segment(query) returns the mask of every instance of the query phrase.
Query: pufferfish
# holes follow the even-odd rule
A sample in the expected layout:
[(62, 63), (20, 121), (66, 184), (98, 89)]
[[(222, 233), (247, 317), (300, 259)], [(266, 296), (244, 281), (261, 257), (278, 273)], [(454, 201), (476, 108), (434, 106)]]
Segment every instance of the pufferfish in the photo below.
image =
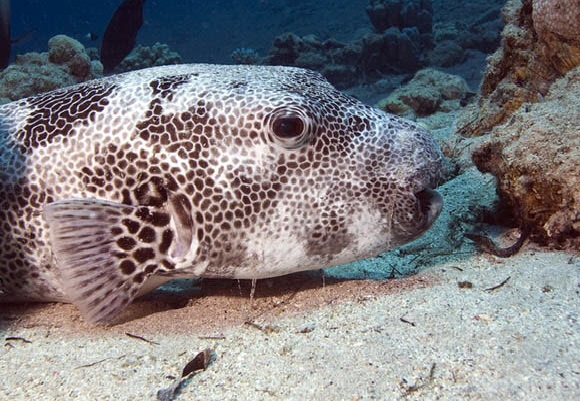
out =
[(135, 298), (171, 279), (180, 277), (258, 279), (332, 266), (371, 257), (417, 238), (432, 225), (442, 209), (442, 198), (434, 189), (442, 178), (443, 157), (433, 138), (415, 123), (384, 113), (340, 92), (316, 72), (298, 68), (270, 66), (230, 66), (197, 64), (149, 68), (83, 83), (0, 106), (0, 296), (4, 302), (53, 301), (74, 303), (88, 322), (109, 323)]

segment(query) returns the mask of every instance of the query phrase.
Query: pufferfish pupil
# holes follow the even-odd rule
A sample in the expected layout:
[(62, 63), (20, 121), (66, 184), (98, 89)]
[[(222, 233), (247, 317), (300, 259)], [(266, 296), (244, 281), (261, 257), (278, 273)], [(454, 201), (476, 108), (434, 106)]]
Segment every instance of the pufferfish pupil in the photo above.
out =
[(192, 65), (158, 67), (112, 76), (20, 100), (0, 106), (0, 296), (0, 301), (57, 301), (74, 303), (89, 322), (102, 323), (112, 321), (133, 299), (172, 278), (189, 277), (257, 279), (338, 265), (373, 256), (415, 239), (432, 225), (442, 208), (442, 198), (433, 190), (442, 178), (442, 154), (430, 135), (418, 125), (368, 106), (334, 89), (319, 73), (292, 67)]
[(281, 138), (292, 138), (298, 136), (302, 134), (304, 129), (304, 124), (301, 118), (296, 116), (288, 115), (286, 116), (281, 116), (275, 120), (273, 126), (273, 130), (275, 135)]

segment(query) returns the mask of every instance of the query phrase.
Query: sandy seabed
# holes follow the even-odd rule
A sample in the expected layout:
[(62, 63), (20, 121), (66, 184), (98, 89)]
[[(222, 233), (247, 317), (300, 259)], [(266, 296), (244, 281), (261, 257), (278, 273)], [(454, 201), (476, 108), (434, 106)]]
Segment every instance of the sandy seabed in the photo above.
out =
[(409, 278), (386, 280), (343, 280), (310, 273), (259, 281), (253, 301), (249, 299), (250, 283), (211, 279), (173, 295), (161, 291), (133, 304), (122, 316), (118, 324), (105, 328), (86, 325), (73, 306), (58, 304), (1, 306), (0, 321), (3, 344), (0, 354), (1, 400), (155, 400), (157, 391), (170, 386), (185, 364), (199, 352), (210, 347), (216, 355), (207, 369), (190, 375), (182, 384), (175, 400), (575, 400), (580, 399), (580, 257), (566, 253), (541, 251), (528, 246), (517, 256), (505, 259), (477, 254), (465, 259), (440, 262)]

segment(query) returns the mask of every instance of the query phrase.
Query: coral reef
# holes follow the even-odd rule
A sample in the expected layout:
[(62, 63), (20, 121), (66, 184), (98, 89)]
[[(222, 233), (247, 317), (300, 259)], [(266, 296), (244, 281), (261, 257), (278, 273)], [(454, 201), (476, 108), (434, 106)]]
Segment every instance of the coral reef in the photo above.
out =
[(458, 64), (464, 61), (466, 57), (465, 50), (457, 41), (451, 40), (442, 40), (436, 44), (434, 48), (430, 51), (427, 57), (428, 63), (431, 66), (448, 67)]
[(314, 35), (308, 35), (301, 37), (292, 33), (286, 33), (275, 38), (270, 53), (264, 62), (274, 65), (287, 65), (313, 69), (319, 71), (329, 79), (337, 88), (345, 88), (356, 84), (360, 75), (356, 66), (361, 56), (362, 46), (360, 42), (343, 43), (332, 39), (323, 41)]
[(178, 53), (171, 51), (168, 45), (157, 42), (152, 46), (137, 45), (132, 51), (119, 65), (115, 70), (117, 72), (123, 72), (141, 69), (156, 66), (178, 64), (182, 61), (181, 57)]
[(365, 35), (360, 39), (345, 43), (331, 39), (323, 41), (312, 35), (302, 37), (288, 33), (275, 38), (267, 63), (272, 64), (291, 65), (314, 69), (320, 71), (337, 87), (344, 88), (360, 83), (376, 81), (385, 74), (398, 73), (413, 73), (426, 64), (423, 51), (432, 47), (432, 11), (431, 0), (371, 0), (367, 9), (367, 13), (376, 31)]
[(474, 152), (473, 159), (477, 167), (483, 172), (489, 172), (497, 177), (499, 195), (511, 210), (519, 226), (531, 226), (534, 237), (538, 242), (558, 246), (567, 246), (580, 250), (580, 155), (580, 136), (578, 129), (580, 116), (580, 67), (576, 67), (553, 84), (543, 101), (526, 105), (513, 113), (509, 121), (495, 127), (490, 135)]
[(490, 58), (481, 87), (481, 96), (477, 104), (470, 107), (457, 123), (458, 132), (467, 137), (491, 133), (474, 152), (473, 159), (477, 167), (496, 176), (498, 183), (498, 192), (508, 211), (518, 225), (531, 227), (535, 239), (542, 243), (557, 246), (580, 247), (580, 172), (578, 167), (580, 140), (578, 129), (580, 114), (578, 107), (569, 107), (580, 104), (580, 27), (577, 22), (580, 17), (580, 2), (565, 0), (510, 0), (502, 10), (506, 23), (503, 33), (503, 46)]
[(314, 35), (308, 35), (301, 37), (291, 33), (282, 34), (275, 39), (265, 63), (275, 65), (289, 65), (313, 69), (319, 71), (329, 79), (337, 88), (346, 88), (359, 83), (371, 82), (381, 78), (384, 74), (397, 73), (412, 73), (420, 68), (423, 64), (420, 49), (417, 45), (419, 35), (416, 28), (404, 28), (403, 32), (395, 28), (390, 28), (383, 33), (370, 33), (358, 40), (346, 43), (331, 39), (323, 41)]
[(471, 94), (465, 80), (460, 77), (430, 68), (419, 70), (412, 79), (405, 85), (395, 90), (386, 98), (378, 102), (377, 107), (391, 113), (397, 114), (407, 118), (414, 119), (432, 114), (438, 111), (446, 111), (457, 110), (462, 106), (462, 102)]
[(481, 135), (487, 133), (495, 126), (503, 122), (524, 103), (537, 101), (545, 96), (554, 81), (576, 66), (580, 65), (580, 31), (578, 23), (571, 23), (580, 19), (580, 3), (576, 0), (557, 0), (553, 1), (535, 0), (510, 0), (502, 10), (506, 24), (502, 34), (503, 38), (503, 46), (489, 59), (481, 89), (481, 95), (478, 105), (471, 107), (458, 122), (458, 129), (461, 134), (467, 136)]
[(313, 35), (299, 36), (292, 33), (286, 33), (275, 38), (265, 63), (277, 65), (290, 65), (314, 69), (321, 72), (336, 86), (343, 89), (359, 84), (373, 83), (386, 75), (397, 74), (411, 74), (428, 65), (444, 67), (448, 67), (464, 62), (466, 58), (466, 50), (473, 49), (486, 52), (494, 51), (499, 43), (499, 33), (501, 24), (498, 5), (482, 3), (478, 6), (487, 10), (483, 15), (469, 22), (441, 23), (434, 23), (434, 8), (431, 0), (370, 0), (366, 11), (374, 29), (355, 40), (343, 42), (332, 39), (322, 40)]
[(0, 73), (0, 102), (6, 102), (48, 91), (98, 77), (102, 75), (102, 65), (97, 61), (91, 61), (82, 44), (74, 39), (64, 35), (56, 35), (48, 41), (48, 52), (40, 53), (29, 53), (16, 56), (15, 61)]

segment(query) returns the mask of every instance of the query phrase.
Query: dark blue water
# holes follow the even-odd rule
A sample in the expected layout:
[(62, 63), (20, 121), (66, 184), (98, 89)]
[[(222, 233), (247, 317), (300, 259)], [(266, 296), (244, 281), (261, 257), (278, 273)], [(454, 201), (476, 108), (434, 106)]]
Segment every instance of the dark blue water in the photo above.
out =
[[(231, 63), (231, 52), (238, 47), (252, 47), (265, 56), (274, 37), (284, 32), (291, 31), (299, 35), (316, 34), (323, 38), (332, 36), (342, 40), (349, 39), (358, 28), (370, 27), (365, 11), (368, 0), (316, 1), (312, 0), (216, 0), (211, 2), (199, 0), (149, 0), (145, 3), (144, 14), (145, 21), (138, 37), (138, 44), (151, 45), (158, 41), (167, 44), (188, 62), (208, 62)], [(96, 1), (78, 0), (12, 0), (12, 30), (14, 38), (23, 32), (34, 29), (35, 33), (25, 41), (13, 47), (13, 54), (35, 51), (46, 51), (48, 38), (63, 33), (80, 40), (86, 47), (99, 47), (100, 39), (110, 17), (121, 2), (120, 0), (100, 0)], [(99, 39), (91, 41), (84, 37), (89, 31), (99, 35)]]
[[(491, 53), (498, 47), (502, 25), (499, 10), (506, 0), (230, 0), (202, 1), (198, 0), (146, 0), (144, 8), (144, 23), (138, 34), (137, 43), (148, 47), (158, 42), (166, 44), (181, 56), (183, 62), (197, 62), (233, 64), (232, 52), (238, 48), (250, 48), (257, 51), (259, 63), (292, 65), (318, 70), (340, 89), (373, 83), (390, 74), (414, 74), (418, 69), (431, 66), (463, 76), (474, 90), (480, 82), (486, 55)], [(47, 51), (47, 41), (56, 34), (65, 34), (78, 40), (88, 48), (99, 48), (102, 36), (108, 22), (122, 0), (12, 0), (12, 36), (17, 37), (28, 31), (34, 32), (12, 47), (12, 56), (32, 51), (41, 52)], [(367, 6), (394, 2), (419, 5), (421, 9), (429, 9), (431, 20), (426, 31), (420, 22), (395, 26), (394, 32), (376, 27), (367, 14)], [(272, 50), (276, 39), (288, 31), (299, 36), (314, 35), (318, 38), (312, 47), (310, 39), (297, 44), (286, 42)], [(326, 46), (324, 41), (331, 38), (336, 39), (355, 51), (351, 54), (347, 51)], [(97, 38), (92, 40), (87, 37), (90, 32)], [(285, 57), (289, 53), (294, 53), (294, 57)]]

